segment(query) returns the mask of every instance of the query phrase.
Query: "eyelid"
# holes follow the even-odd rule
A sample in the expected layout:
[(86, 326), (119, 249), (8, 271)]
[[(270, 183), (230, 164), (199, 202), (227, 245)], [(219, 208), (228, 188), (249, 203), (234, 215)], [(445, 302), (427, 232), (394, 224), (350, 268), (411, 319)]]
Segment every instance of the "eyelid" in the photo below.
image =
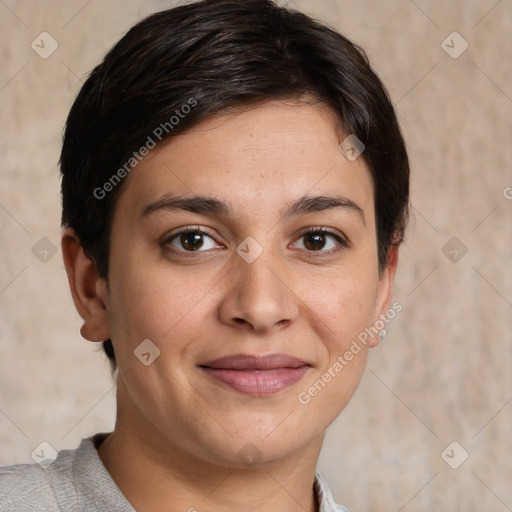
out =
[(163, 237), (164, 241), (174, 237), (182, 233), (187, 232), (199, 232), (207, 235), (213, 238), (213, 230), (207, 227), (199, 225), (186, 225), (188, 226), (183, 226), (167, 234)]

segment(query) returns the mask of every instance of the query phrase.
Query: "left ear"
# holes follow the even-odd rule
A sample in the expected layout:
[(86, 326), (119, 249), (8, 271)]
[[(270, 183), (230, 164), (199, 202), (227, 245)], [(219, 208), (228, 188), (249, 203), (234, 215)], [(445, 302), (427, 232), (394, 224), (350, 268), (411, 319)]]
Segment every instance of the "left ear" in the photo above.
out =
[[(386, 267), (380, 274), (373, 319), (372, 326), (378, 321), (381, 320), (381, 315), (384, 315), (390, 309), (391, 305), (394, 279), (396, 272), (398, 262), (399, 248), (399, 244), (389, 246), (388, 253), (388, 263)], [(380, 340), (379, 335), (375, 335), (370, 338), (369, 345), (370, 347), (374, 347), (378, 345)]]

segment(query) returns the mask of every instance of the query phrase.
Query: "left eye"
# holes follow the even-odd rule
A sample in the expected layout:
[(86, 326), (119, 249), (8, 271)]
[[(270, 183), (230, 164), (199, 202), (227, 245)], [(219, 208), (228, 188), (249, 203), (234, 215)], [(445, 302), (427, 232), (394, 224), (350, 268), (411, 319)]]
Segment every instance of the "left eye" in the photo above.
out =
[(205, 232), (196, 228), (192, 230), (188, 229), (176, 234), (169, 238), (165, 243), (168, 244), (179, 251), (194, 252), (201, 250), (208, 250), (216, 247), (219, 245)]
[(314, 251), (329, 252), (341, 246), (346, 247), (347, 245), (345, 241), (339, 236), (324, 229), (315, 229), (304, 233), (300, 236), (299, 240), (302, 240), (302, 247), (298, 247), (310, 251)]

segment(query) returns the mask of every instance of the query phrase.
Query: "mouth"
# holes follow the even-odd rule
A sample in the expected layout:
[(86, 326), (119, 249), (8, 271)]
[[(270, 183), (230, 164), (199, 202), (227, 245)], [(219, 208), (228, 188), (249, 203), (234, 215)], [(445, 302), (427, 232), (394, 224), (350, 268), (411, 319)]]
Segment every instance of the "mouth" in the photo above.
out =
[(224, 357), (198, 365), (202, 370), (213, 379), (221, 382), (242, 393), (255, 396), (264, 396), (276, 393), (298, 382), (311, 367), (308, 363), (294, 357), (283, 354), (273, 354), (262, 356), (256, 356), (245, 354), (240, 354)]

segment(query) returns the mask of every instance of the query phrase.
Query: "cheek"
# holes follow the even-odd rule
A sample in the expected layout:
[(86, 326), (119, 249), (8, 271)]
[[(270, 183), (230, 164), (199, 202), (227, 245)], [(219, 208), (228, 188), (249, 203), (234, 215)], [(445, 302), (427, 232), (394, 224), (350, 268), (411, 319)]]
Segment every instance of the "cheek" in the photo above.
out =
[(377, 273), (371, 271), (371, 267), (362, 267), (360, 271), (354, 272), (354, 268), (333, 272), (329, 278), (318, 282), (316, 286), (310, 288), (308, 293), (304, 292), (305, 302), (325, 326), (330, 350), (340, 350), (370, 324), (373, 315), (378, 282)]
[[(171, 271), (169, 267), (157, 261), (149, 264), (136, 255), (127, 254), (111, 272), (111, 287), (109, 295), (112, 320), (111, 325), (116, 340), (123, 340), (123, 347), (130, 346), (132, 351), (143, 340), (148, 338), (155, 342), (162, 350), (172, 348), (173, 352), (186, 349), (193, 332), (201, 327), (201, 316), (205, 315), (210, 295), (209, 291), (214, 288), (218, 276), (202, 274), (198, 272), (181, 272)], [(172, 339), (172, 344), (167, 343)]]
[(367, 343), (360, 341), (359, 335), (370, 325), (374, 307), (376, 284), (376, 279), (369, 277), (371, 273), (367, 267), (367, 272), (357, 278), (352, 273), (350, 278), (340, 275), (323, 286), (323, 292), (318, 288), (310, 295), (308, 305), (316, 319), (318, 338), (316, 349), (319, 364), (314, 373), (305, 382), (296, 398), (307, 417), (306, 422), (316, 422), (315, 418), (322, 418), (322, 428), (329, 424), (347, 404), (353, 395), (359, 383), (366, 364), (368, 349)]

